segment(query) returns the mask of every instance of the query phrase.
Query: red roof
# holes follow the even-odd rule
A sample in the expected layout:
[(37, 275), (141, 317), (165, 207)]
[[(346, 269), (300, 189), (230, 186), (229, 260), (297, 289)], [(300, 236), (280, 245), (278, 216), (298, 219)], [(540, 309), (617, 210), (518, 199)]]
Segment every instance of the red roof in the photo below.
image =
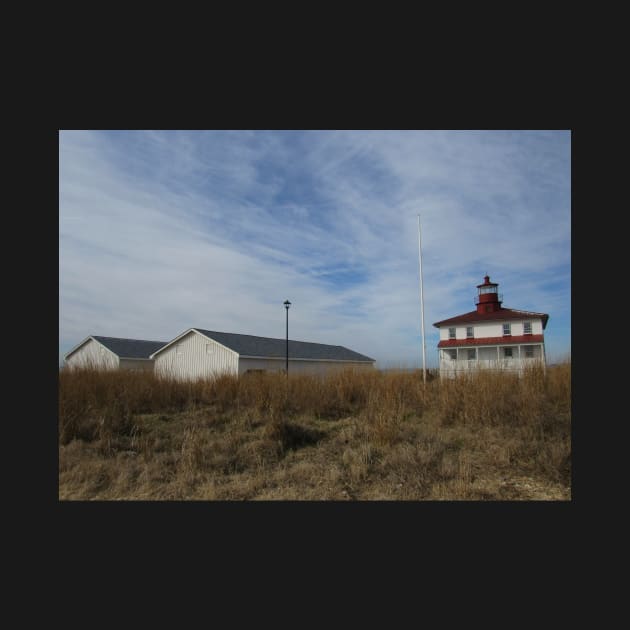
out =
[(520, 310), (503, 308), (496, 311), (488, 313), (478, 313), (476, 310), (434, 323), (433, 325), (437, 327), (459, 323), (479, 322), (495, 320), (509, 320), (518, 319), (520, 320), (538, 318), (542, 319), (543, 329), (545, 329), (549, 316), (548, 314)]
[(486, 345), (511, 345), (525, 343), (540, 343), (544, 341), (544, 336), (542, 335), (501, 336), (502, 337), (477, 338), (455, 339), (441, 340), (438, 344), (438, 348), (469, 346)]

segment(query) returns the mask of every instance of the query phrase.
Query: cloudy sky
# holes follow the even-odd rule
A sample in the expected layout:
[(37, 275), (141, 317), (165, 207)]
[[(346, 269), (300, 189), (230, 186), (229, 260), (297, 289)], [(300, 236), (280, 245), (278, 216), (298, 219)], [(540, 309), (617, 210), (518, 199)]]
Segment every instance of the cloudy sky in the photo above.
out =
[(289, 338), (342, 345), (375, 358), (378, 366), (421, 366), (421, 342), (417, 215), (421, 214), (427, 367), (436, 367), (438, 334), (433, 322), (473, 310), (476, 287), (487, 272), (503, 294), (505, 307), (549, 313), (545, 336), (548, 361), (562, 360), (570, 354), (571, 318), (571, 135), (564, 131), (69, 131), (59, 133), (59, 358), (89, 334), (168, 341), (189, 327), (281, 338), (285, 337), (285, 300), (290, 299)]

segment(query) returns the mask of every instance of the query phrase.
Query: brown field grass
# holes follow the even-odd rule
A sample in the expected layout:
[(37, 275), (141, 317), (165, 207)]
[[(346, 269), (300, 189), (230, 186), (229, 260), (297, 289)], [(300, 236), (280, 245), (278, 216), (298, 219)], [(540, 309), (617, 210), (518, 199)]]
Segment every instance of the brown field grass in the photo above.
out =
[(165, 380), (140, 372), (62, 371), (59, 376), (59, 499), (151, 500), (571, 500), (571, 365), (567, 363), (550, 368), (531, 370), (523, 377), (485, 372), (454, 380), (430, 379), (424, 387), (421, 372), (343, 372), (326, 378), (267, 374), (184, 383)]

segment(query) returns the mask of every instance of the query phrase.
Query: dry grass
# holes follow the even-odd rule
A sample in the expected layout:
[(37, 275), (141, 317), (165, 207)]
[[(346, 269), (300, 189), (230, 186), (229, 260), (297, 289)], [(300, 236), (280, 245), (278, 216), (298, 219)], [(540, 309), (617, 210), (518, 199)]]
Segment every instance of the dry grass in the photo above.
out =
[(486, 372), (454, 380), (430, 379), (424, 387), (420, 372), (344, 372), (326, 378), (269, 374), (183, 383), (159, 379), (152, 374), (130, 372), (64, 371), (59, 374), (59, 499), (336, 500), (485, 500), (570, 499), (571, 457), (571, 370), (569, 362), (546, 370), (530, 370), (523, 378)]

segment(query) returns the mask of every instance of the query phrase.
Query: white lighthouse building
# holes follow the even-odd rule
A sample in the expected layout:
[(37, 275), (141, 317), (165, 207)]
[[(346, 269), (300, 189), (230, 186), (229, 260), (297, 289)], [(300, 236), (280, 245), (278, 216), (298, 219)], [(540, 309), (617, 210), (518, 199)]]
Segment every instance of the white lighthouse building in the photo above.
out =
[(476, 310), (434, 323), (441, 333), (438, 345), (440, 377), (453, 377), (459, 374), (483, 368), (489, 368), (513, 371), (521, 373), (526, 366), (538, 364), (545, 365), (544, 332), (549, 317), (548, 314), (512, 309), (502, 307), (502, 296), (498, 292), (498, 284), (490, 282), (490, 277), (486, 275), (483, 283), (477, 286), (478, 294), (475, 298)]

